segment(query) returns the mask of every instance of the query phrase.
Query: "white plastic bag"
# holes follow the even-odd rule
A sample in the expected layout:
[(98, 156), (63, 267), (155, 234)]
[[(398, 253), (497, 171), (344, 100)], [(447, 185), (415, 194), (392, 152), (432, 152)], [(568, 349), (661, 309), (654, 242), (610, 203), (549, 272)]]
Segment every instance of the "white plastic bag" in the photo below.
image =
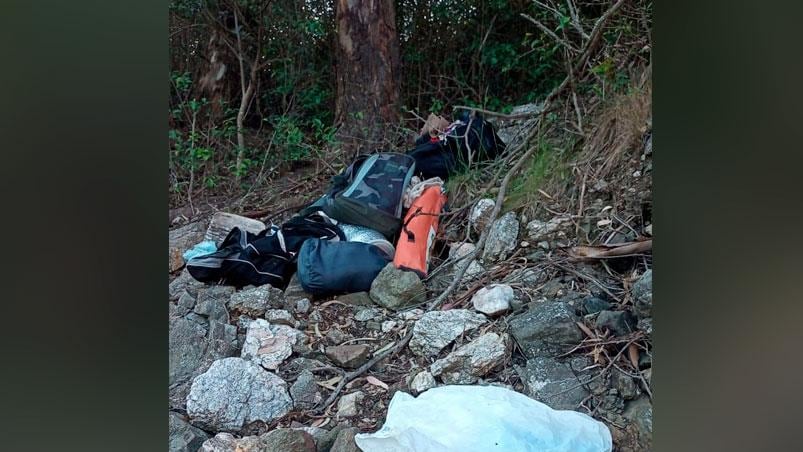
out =
[(453, 385), (430, 389), (416, 398), (398, 391), (391, 400), (384, 426), (377, 433), (355, 435), (356, 444), (365, 452), (434, 452), (453, 451), (468, 452), (507, 451), (612, 451), (612, 440), (610, 432), (604, 424), (580, 412), (565, 410), (555, 410), (544, 404), (509, 389), (492, 386), (461, 386)]

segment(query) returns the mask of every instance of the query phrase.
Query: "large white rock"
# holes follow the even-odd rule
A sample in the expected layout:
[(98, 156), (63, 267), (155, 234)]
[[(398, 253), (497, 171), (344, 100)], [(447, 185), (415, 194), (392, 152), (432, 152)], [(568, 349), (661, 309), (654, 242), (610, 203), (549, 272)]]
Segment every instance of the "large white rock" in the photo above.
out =
[(514, 291), (509, 285), (501, 284), (494, 284), (480, 289), (472, 296), (472, 304), (476, 310), (490, 316), (500, 315), (510, 309), (511, 303), (515, 297)]
[(292, 401), (287, 392), (287, 384), (279, 377), (265, 370), (254, 362), (235, 357), (216, 360), (207, 371), (194, 379), (187, 400), (187, 410), (193, 424), (212, 431), (238, 431), (246, 425), (255, 421), (269, 422), (287, 414), (292, 407)]
[(465, 309), (454, 309), (446, 311), (437, 311), (427, 312), (415, 324), (413, 328), (413, 336), (410, 341), (409, 346), (413, 353), (422, 356), (432, 356), (438, 353), (460, 335), (472, 331), (481, 325), (487, 322), (487, 318), (481, 314), (475, 313)]
[(303, 332), (286, 325), (272, 324), (263, 319), (256, 319), (249, 324), (241, 354), (242, 358), (251, 360), (270, 370), (276, 370), (282, 362), (292, 354), (292, 347), (298, 343), (304, 341), (306, 337)]

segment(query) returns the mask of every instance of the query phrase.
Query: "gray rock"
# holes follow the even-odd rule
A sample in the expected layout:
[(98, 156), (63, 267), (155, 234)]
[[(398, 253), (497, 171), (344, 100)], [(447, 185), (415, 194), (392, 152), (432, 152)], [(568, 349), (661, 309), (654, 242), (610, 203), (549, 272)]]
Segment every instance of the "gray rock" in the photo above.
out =
[(302, 298), (298, 300), (297, 299), (295, 306), (295, 311), (298, 313), (305, 314), (309, 312), (311, 308), (311, 303), (309, 299), (307, 298)]
[(236, 328), (232, 325), (222, 324), (218, 322), (206, 322), (202, 324), (186, 318), (172, 318), (169, 329), (169, 398), (170, 408), (185, 410), (186, 396), (189, 391), (192, 378), (206, 371), (214, 360), (221, 358), (235, 355), (237, 351), (237, 343)]
[(373, 306), (374, 304), (368, 292), (357, 292), (353, 293), (339, 296), (338, 295), (337, 300), (347, 304), (358, 306)]
[(600, 311), (597, 317), (595, 325), (598, 330), (608, 330), (617, 336), (625, 335), (631, 332), (635, 331), (636, 324), (635, 320), (629, 312), (625, 311)]
[(426, 302), (426, 290), (418, 275), (413, 272), (400, 270), (394, 267), (393, 263), (389, 263), (377, 276), (371, 285), (370, 296), (373, 301), (386, 308), (396, 310), (415, 304)]
[(633, 378), (617, 369), (611, 369), (611, 385), (617, 390), (620, 397), (625, 400), (630, 400), (639, 395), (639, 390)]
[(196, 301), (196, 297), (191, 294), (186, 290), (183, 290), (177, 301), (175, 315), (178, 316), (183, 316), (187, 314), (192, 311), (195, 306)]
[(320, 442), (323, 437), (329, 432), (323, 428), (311, 426), (295, 425), (299, 423), (294, 421), (291, 426), (294, 430), (298, 430), (303, 431), (311, 435), (316, 445)]
[(336, 328), (332, 328), (326, 333), (325, 338), (327, 343), (331, 345), (338, 345), (344, 342), (350, 338), (347, 334)]
[(301, 430), (286, 428), (278, 428), (259, 436), (264, 448), (259, 452), (315, 452), (316, 448), (314, 438), (307, 432)]
[(265, 224), (258, 220), (234, 214), (223, 212), (216, 212), (211, 219), (208, 227), (205, 233), (204, 240), (214, 241), (218, 243), (222, 242), (231, 230), (235, 227), (241, 228), (239, 229), (256, 234), (267, 228)]
[(293, 400), (295, 409), (302, 410), (306, 410), (311, 409), (322, 401), (322, 395), (316, 382), (313, 374), (308, 370), (303, 370), (299, 375), (290, 389), (290, 394)]
[(507, 311), (511, 308), (511, 302), (515, 297), (512, 287), (504, 284), (493, 284), (480, 289), (473, 295), (472, 300), (473, 307), (478, 311), (490, 316), (494, 316), (499, 315)]
[(287, 390), (287, 385), (283, 380), (254, 363), (240, 358), (233, 357), (216, 360), (207, 371), (194, 379), (187, 400), (187, 411), (194, 424), (206, 429), (217, 431), (238, 431), (243, 427), (255, 421), (269, 422), (287, 414), (293, 405)]
[(635, 400), (628, 402), (624, 410), (623, 416), (627, 419), (635, 429), (642, 450), (650, 450), (652, 443), (652, 424), (653, 420), (652, 405), (648, 397), (644, 396)]
[(306, 340), (304, 333), (286, 325), (272, 324), (263, 319), (256, 319), (249, 325), (241, 354), (242, 358), (251, 360), (271, 371), (277, 369), (282, 362), (292, 354), (293, 346)]
[(652, 318), (643, 318), (638, 321), (637, 326), (638, 329), (643, 331), (650, 335), (652, 334)]
[(487, 227), (490, 220), (490, 215), (495, 204), (494, 200), (489, 198), (479, 199), (473, 207), (469, 215), (469, 225), (477, 234), (481, 234), (483, 230)]
[(274, 324), (278, 324), (285, 325), (296, 328), (298, 322), (296, 320), (288, 311), (281, 309), (268, 309), (265, 313), (264, 317), (269, 323)]
[(481, 325), (487, 322), (487, 318), (481, 314), (475, 313), (465, 309), (454, 309), (446, 311), (432, 311), (425, 314), (415, 324), (413, 328), (413, 335), (408, 346), (412, 352), (420, 356), (432, 356), (437, 354), (459, 336), (472, 331)]
[[(462, 277), (462, 281), (466, 281), (471, 279), (478, 275), (483, 274), (485, 270), (476, 259), (472, 259), (469, 263), (462, 261), (456, 261), (455, 265), (453, 265), (445, 275), (445, 276), (449, 283), (453, 280), (457, 272), (463, 266), (467, 264), (468, 266)], [(466, 256), (475, 250), (476, 246), (471, 243), (451, 243), (449, 251), (449, 258), (456, 259)]]
[(508, 339), (506, 334), (501, 336), (495, 333), (487, 333), (460, 347), (442, 359), (434, 362), (429, 369), (433, 376), (440, 376), (441, 380), (448, 384), (472, 384), (476, 382), (478, 377), (484, 376), (494, 368), (504, 362), (508, 349)]
[(169, 415), (169, 441), (168, 450), (171, 452), (196, 452), (209, 437), (204, 431), (190, 425), (183, 417), (176, 413), (171, 412)]
[(515, 212), (509, 212), (504, 215), (493, 222), (489, 231), (482, 257), (483, 262), (489, 262), (506, 259), (516, 247), (518, 237), (519, 225)]
[(361, 449), (356, 445), (354, 437), (360, 431), (355, 427), (348, 427), (339, 431), (333, 444), (329, 452), (361, 452)]
[(357, 391), (342, 396), (339, 400), (337, 406), (337, 417), (340, 418), (352, 417), (359, 414), (358, 404), (362, 401), (365, 395), (362, 391)]
[(382, 317), (380, 310), (375, 308), (365, 308), (358, 311), (354, 314), (354, 319), (357, 321), (363, 322), (380, 318)]
[(348, 345), (330, 346), (326, 347), (326, 354), (337, 366), (347, 368), (356, 368), (367, 362), (370, 352), (370, 346), (363, 344), (352, 344)]
[(594, 314), (604, 310), (611, 310), (611, 304), (601, 298), (592, 296), (584, 300), (583, 303), (584, 310), (586, 314)]
[(555, 409), (577, 410), (578, 405), (590, 394), (584, 385), (590, 381), (592, 377), (589, 373), (578, 372), (588, 365), (588, 360), (584, 357), (576, 357), (564, 363), (553, 358), (539, 357), (528, 360), (526, 368), (517, 370), (525, 386), (525, 394)]
[(238, 292), (232, 295), (228, 304), (228, 308), (248, 315), (252, 317), (261, 317), (270, 308), (279, 309), (283, 307), (284, 299), (284, 292), (267, 284), (261, 286), (248, 288)]
[(256, 436), (248, 436), (241, 438), (237, 438), (229, 433), (223, 432), (219, 434), (203, 443), (198, 452), (260, 452), (263, 446), (261, 440)]
[(557, 216), (546, 222), (535, 220), (528, 223), (526, 227), (527, 232), (527, 236), (530, 240), (535, 242), (546, 241), (550, 241), (558, 239), (565, 239), (567, 231), (574, 227), (571, 217), (567, 216)]
[(319, 323), (323, 321), (323, 318), (319, 310), (313, 310), (308, 317), (309, 322), (314, 323)]
[(530, 358), (555, 356), (567, 352), (584, 338), (583, 334), (576, 324), (579, 319), (569, 303), (556, 300), (538, 303), (531, 303), (527, 311), (512, 318), (509, 322), (511, 333), (527, 357)]
[(207, 288), (199, 289), (198, 293), (197, 302), (193, 311), (198, 314), (205, 316), (209, 319), (223, 323), (228, 323), (229, 319), (229, 315), (226, 306), (229, 299), (234, 292), (234, 288), (229, 286), (213, 286)]
[(314, 440), (310, 434), (302, 430), (296, 429), (278, 428), (259, 436), (247, 436), (239, 439), (228, 433), (220, 433), (205, 443), (200, 450), (204, 452), (316, 452)]
[(288, 372), (293, 374), (303, 372), (301, 371), (308, 370), (327, 366), (324, 363), (316, 359), (312, 359), (303, 357), (299, 357), (291, 360), (285, 365), (284, 369)]
[(383, 333), (387, 333), (391, 331), (396, 327), (397, 323), (397, 322), (393, 320), (390, 320), (382, 322), (381, 326), (381, 330)]
[(342, 424), (335, 425), (331, 430), (322, 435), (322, 436), (317, 442), (317, 452), (328, 452), (332, 449), (335, 442), (339, 433), (347, 427)]
[(195, 245), (203, 240), (207, 226), (205, 221), (197, 221), (169, 231), (169, 271), (172, 272), (177, 270), (184, 266), (183, 253), (190, 249)]
[(631, 292), (634, 304), (634, 312), (638, 317), (639, 319), (651, 317), (652, 305), (652, 269), (645, 272), (632, 286)]
[(205, 286), (205, 284), (194, 279), (185, 268), (181, 272), (169, 285), (169, 300), (172, 301), (178, 300), (185, 290), (187, 291), (192, 295), (197, 294), (198, 289)]
[(298, 280), (297, 273), (295, 273), (291, 278), (284, 292), (284, 296), (287, 301), (293, 302), (302, 298), (313, 299), (313, 296), (304, 290), (301, 286)]
[(436, 386), (437, 384), (432, 374), (428, 371), (424, 370), (416, 374), (410, 383), (410, 387), (411, 391), (415, 394), (419, 394), (423, 392)]

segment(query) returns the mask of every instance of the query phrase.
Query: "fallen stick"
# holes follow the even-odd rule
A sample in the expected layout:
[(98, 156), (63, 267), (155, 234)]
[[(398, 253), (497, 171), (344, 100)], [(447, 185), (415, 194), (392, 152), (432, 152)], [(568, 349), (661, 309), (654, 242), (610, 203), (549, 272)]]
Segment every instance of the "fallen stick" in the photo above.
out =
[(641, 254), (652, 250), (652, 239), (642, 241), (630, 242), (613, 245), (587, 246), (576, 246), (569, 249), (568, 253), (571, 258), (576, 261), (585, 261), (589, 260), (631, 256)]
[(377, 363), (387, 357), (395, 354), (405, 347), (412, 337), (412, 327), (408, 332), (397, 344), (377, 355), (357, 369), (344, 375), (333, 392), (322, 405), (321, 407), (314, 411), (320, 414), (330, 407), (347, 383), (355, 379), (367, 371)]

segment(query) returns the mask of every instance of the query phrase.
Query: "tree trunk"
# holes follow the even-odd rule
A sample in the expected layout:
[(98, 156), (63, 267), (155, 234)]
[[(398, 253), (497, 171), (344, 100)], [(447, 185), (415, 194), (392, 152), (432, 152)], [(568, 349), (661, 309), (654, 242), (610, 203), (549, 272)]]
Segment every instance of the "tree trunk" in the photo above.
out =
[(367, 151), (383, 148), (389, 131), (399, 120), (399, 45), (396, 28), (394, 4), (393, 0), (337, 0), (336, 7), (337, 47), (336, 51), (337, 95), (335, 113), (335, 123), (341, 126), (339, 136), (345, 147)]

